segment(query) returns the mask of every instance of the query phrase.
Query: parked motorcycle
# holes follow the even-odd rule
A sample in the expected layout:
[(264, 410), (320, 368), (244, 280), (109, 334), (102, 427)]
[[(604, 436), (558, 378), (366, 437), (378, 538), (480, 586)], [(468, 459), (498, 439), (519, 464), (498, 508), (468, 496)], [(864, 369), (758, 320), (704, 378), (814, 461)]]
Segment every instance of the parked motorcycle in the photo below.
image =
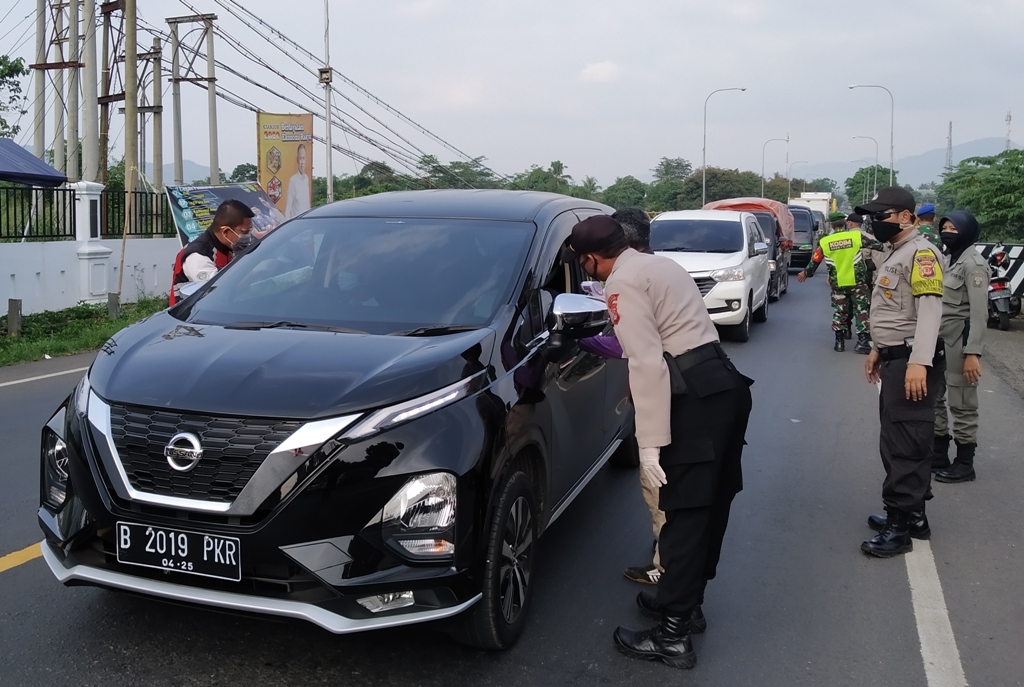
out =
[(989, 300), (988, 302), (989, 326), (996, 326), (1003, 331), (1009, 330), (1009, 318), (1019, 316), (1021, 309), (1021, 298), (1013, 294), (1010, 282), (1006, 275), (1010, 265), (1009, 255), (1004, 251), (997, 251), (992, 254), (988, 261), (992, 268), (992, 274), (988, 291)]

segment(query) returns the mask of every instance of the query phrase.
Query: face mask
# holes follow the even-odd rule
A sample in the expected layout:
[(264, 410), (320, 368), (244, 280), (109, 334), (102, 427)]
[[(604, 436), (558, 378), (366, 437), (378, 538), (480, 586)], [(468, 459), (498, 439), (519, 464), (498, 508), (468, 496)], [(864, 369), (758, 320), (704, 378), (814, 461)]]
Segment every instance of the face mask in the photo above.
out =
[(239, 234), (235, 232), (238, 237), (238, 239), (231, 248), (233, 253), (239, 253), (243, 252), (251, 245), (253, 238), (250, 233)]
[(943, 244), (948, 247), (952, 248), (956, 246), (959, 242), (960, 237), (958, 233), (954, 232), (942, 232), (940, 237)]
[(901, 225), (897, 223), (883, 222), (873, 222), (872, 226), (872, 230), (876, 239), (884, 243), (889, 242), (902, 231)]

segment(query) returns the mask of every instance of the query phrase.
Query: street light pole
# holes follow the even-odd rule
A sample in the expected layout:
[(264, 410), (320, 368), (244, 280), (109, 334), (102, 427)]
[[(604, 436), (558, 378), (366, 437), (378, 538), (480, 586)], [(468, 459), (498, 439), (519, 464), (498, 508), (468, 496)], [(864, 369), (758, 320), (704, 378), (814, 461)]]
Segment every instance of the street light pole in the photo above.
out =
[(878, 152), (879, 148), (877, 140), (875, 138), (868, 136), (853, 136), (854, 139), (865, 139), (872, 140), (875, 145), (875, 164), (873, 172), (873, 195), (877, 193), (877, 178), (878, 156)]
[(788, 143), (789, 139), (788, 134), (786, 138), (775, 138), (767, 140), (764, 144), (762, 150), (761, 191), (761, 198), (765, 198), (765, 150), (768, 143), (775, 141), (785, 141)]
[(800, 164), (806, 164), (808, 161), (796, 161), (788, 165), (787, 176), (787, 203), (791, 197), (791, 171), (793, 166)]
[(848, 89), (865, 88), (878, 88), (886, 91), (890, 97), (891, 105), (890, 130), (890, 174), (889, 185), (892, 186), (894, 182), (894, 100), (892, 92), (886, 87), (878, 85), (850, 85)]
[(707, 104), (710, 99), (715, 93), (727, 91), (745, 91), (746, 87), (733, 87), (714, 90), (707, 97), (704, 104), (703, 131), (702, 164), (702, 208), (706, 201), (706, 135), (707, 113)]

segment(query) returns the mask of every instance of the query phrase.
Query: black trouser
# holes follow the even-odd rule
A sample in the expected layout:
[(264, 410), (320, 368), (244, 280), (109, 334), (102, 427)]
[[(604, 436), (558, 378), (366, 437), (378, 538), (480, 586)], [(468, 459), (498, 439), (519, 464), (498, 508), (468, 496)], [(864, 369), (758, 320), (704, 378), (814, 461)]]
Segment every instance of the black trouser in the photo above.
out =
[[(661, 562), (665, 570), (658, 583), (657, 602), (671, 615), (686, 616), (702, 601), (707, 581), (715, 577), (733, 498), (742, 488), (741, 456), (751, 404), (749, 382), (726, 359), (704, 362), (684, 374), (690, 391), (672, 397), (671, 420), (673, 443), (661, 449), (661, 464), (669, 481), (660, 490), (660, 506), (667, 516), (659, 538)], [(714, 390), (724, 385), (731, 388)]]
[(913, 511), (921, 509), (930, 492), (931, 456), (936, 397), (940, 389), (945, 367), (944, 358), (937, 358), (927, 370), (927, 396), (920, 401), (907, 400), (905, 389), (905, 379), (908, 359), (897, 359), (882, 363), (880, 374), (882, 383), (879, 398), (880, 436), (880, 454), (886, 474), (882, 490), (883, 501), (887, 509)]

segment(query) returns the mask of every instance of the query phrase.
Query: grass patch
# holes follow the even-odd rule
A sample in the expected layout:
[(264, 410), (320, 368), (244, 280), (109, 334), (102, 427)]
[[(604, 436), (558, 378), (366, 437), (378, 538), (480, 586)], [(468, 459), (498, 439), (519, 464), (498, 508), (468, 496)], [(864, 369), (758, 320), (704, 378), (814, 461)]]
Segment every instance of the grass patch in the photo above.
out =
[(58, 311), (48, 311), (22, 317), (22, 335), (16, 338), (8, 336), (6, 316), (0, 317), (0, 366), (43, 359), (44, 355), (57, 356), (98, 349), (114, 334), (129, 325), (162, 310), (167, 307), (167, 297), (141, 299), (138, 303), (122, 304), (120, 318), (109, 320), (106, 304), (93, 305), (81, 303), (74, 307)]

